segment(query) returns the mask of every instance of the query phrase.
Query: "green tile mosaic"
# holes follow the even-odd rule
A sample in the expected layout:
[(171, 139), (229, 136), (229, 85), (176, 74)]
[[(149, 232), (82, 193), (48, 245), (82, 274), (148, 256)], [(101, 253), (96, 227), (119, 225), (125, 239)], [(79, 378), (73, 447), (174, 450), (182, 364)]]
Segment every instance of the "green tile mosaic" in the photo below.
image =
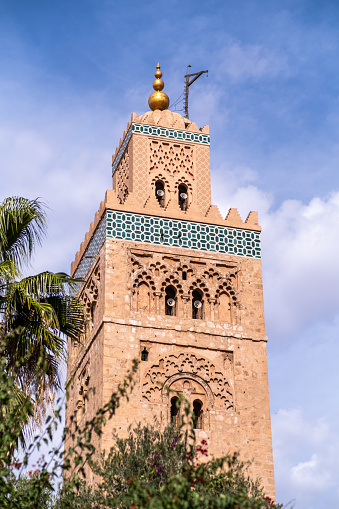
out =
[(143, 134), (183, 141), (189, 141), (202, 144), (209, 145), (210, 143), (210, 136), (206, 134), (201, 133), (197, 133), (162, 127), (152, 126), (147, 125), (143, 124), (134, 123), (132, 126), (132, 130), (134, 133)]
[(102, 219), (85, 251), (76, 271), (74, 277), (84, 278), (103, 244), (106, 238), (111, 238), (174, 247), (193, 249), (204, 251), (256, 258), (261, 258), (260, 239), (260, 233), (248, 230), (232, 228), (188, 221), (183, 221), (166, 218), (109, 210)]
[(106, 234), (108, 238), (122, 239), (175, 247), (180, 247), (247, 257), (256, 258), (261, 258), (260, 243), (260, 233), (248, 230), (238, 229), (193, 222), (143, 215), (117, 211), (107, 211)]
[(79, 278), (84, 278), (86, 275), (93, 261), (96, 257), (105, 240), (106, 236), (106, 214), (100, 222), (94, 234), (85, 251), (80, 263), (77, 268), (74, 274), (74, 277)]

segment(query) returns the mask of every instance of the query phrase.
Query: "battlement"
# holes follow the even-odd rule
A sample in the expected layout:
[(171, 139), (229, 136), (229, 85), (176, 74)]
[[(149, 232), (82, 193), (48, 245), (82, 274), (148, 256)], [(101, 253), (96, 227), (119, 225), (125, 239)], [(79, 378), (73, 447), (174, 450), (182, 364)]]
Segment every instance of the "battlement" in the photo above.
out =
[[(235, 208), (230, 208), (224, 220), (217, 206), (212, 204), (205, 215), (198, 209), (183, 211), (173, 203), (171, 208), (166, 208), (166, 219), (168, 225), (193, 223), (201, 226), (206, 234), (206, 228), (211, 232), (216, 232), (215, 227), (219, 226), (230, 230), (245, 231), (249, 232), (248, 240), (254, 241), (250, 236), (250, 232), (257, 232), (254, 239), (259, 243), (259, 232), (262, 230), (258, 223), (258, 213), (251, 211), (244, 222)], [(102, 201), (93, 221), (79, 249), (71, 266), (71, 274), (74, 274), (103, 218), (107, 211), (113, 211), (133, 214), (139, 217), (153, 217), (156, 223), (156, 218), (164, 219), (164, 215), (163, 210), (156, 199), (152, 197), (141, 207), (135, 196), (131, 193), (124, 204), (120, 203), (114, 190), (106, 190), (105, 201)], [(229, 250), (230, 254), (236, 254), (244, 256), (248, 256), (247, 251), (239, 253)], [(260, 248), (257, 246), (252, 248), (257, 250), (255, 257), (260, 257)], [(160, 236), (159, 244), (165, 243), (165, 238)], [(178, 247), (185, 247), (181, 240), (181, 243), (175, 244)], [(102, 234), (100, 239), (106, 238), (106, 234)], [(126, 238), (130, 238), (128, 234)]]

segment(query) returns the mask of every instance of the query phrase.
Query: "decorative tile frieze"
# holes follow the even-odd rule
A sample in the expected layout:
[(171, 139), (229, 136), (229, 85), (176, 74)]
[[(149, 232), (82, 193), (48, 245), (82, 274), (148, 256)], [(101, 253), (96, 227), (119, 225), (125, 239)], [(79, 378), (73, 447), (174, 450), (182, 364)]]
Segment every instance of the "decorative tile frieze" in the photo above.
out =
[(132, 133), (149, 135), (164, 138), (181, 141), (187, 141), (209, 145), (210, 143), (210, 136), (207, 134), (184, 131), (165, 127), (153, 126), (142, 124), (136, 123), (132, 124)]
[(112, 238), (168, 246), (223, 253), (254, 258), (260, 258), (260, 234), (249, 230), (225, 227), (195, 222), (187, 221), (116, 211), (107, 211), (107, 237)]
[(93, 261), (98, 254), (105, 240), (106, 236), (106, 213), (101, 220), (92, 238), (89, 243), (79, 264), (75, 272), (73, 277), (78, 278), (84, 278), (86, 275)]
[(261, 258), (260, 233), (248, 230), (173, 219), (109, 210), (102, 219), (89, 244), (73, 277), (84, 278), (104, 242), (105, 238), (109, 238), (167, 246), (184, 248), (254, 258)]

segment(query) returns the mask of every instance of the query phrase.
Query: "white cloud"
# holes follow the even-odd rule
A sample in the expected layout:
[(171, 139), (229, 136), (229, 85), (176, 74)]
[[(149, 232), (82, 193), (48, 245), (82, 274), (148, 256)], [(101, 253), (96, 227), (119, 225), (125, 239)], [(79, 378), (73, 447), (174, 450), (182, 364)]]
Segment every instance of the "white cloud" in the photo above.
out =
[(339, 503), (338, 479), (339, 475), (339, 435), (333, 431), (325, 418), (319, 418), (315, 420), (306, 419), (300, 409), (279, 410), (272, 418), (272, 425), (275, 448), (274, 449), (275, 472), (277, 491), (277, 500), (286, 503), (295, 498), (297, 509), (321, 509), (327, 507), (337, 507)]
[(222, 74), (227, 76), (232, 80), (237, 81), (252, 78), (256, 79), (265, 76), (276, 76), (284, 72), (285, 76), (288, 69), (286, 58), (278, 54), (269, 48), (259, 44), (245, 45), (237, 42), (233, 42), (224, 46), (221, 52), (223, 59), (219, 68)]
[(263, 227), (263, 259), (264, 281), (266, 293), (266, 310), (271, 321), (270, 327), (278, 331), (275, 325), (279, 324), (280, 335), (289, 334), (318, 321), (328, 319), (334, 316), (337, 311), (337, 304), (339, 297), (339, 272), (337, 268), (339, 245), (338, 225), (339, 221), (339, 192), (334, 192), (324, 198), (315, 197), (307, 204), (294, 200), (286, 200), (276, 211), (269, 211), (263, 214), (260, 221)]
[(62, 108), (59, 104), (48, 103), (48, 107), (38, 110), (39, 100), (33, 95), (29, 98), (22, 90), (17, 102), (27, 101), (27, 109), (32, 110), (37, 109), (38, 113), (32, 119), (27, 115), (19, 116), (13, 115), (9, 120), (0, 119), (0, 165), (2, 172), (0, 201), (8, 196), (40, 197), (47, 205), (48, 229), (48, 236), (41, 249), (37, 249), (30, 272), (36, 272), (48, 269), (55, 271), (60, 270), (69, 272), (70, 264), (104, 196), (105, 190), (112, 186), (110, 164), (111, 156), (127, 122), (121, 128), (120, 119), (116, 117), (115, 133), (112, 132), (109, 110), (102, 107), (99, 99), (92, 102), (90, 108), (83, 104), (75, 103), (71, 112), (64, 103), (71, 102), (71, 97), (65, 98)]
[[(338, 478), (339, 474), (339, 435), (336, 430), (337, 410), (333, 406), (334, 388), (337, 383), (336, 360), (339, 352), (337, 339), (339, 332), (338, 318), (339, 274), (337, 263), (339, 248), (339, 192), (335, 191), (324, 197), (315, 197), (307, 203), (295, 200), (285, 200), (279, 207), (275, 207), (272, 195), (261, 190), (257, 182), (257, 174), (250, 168), (225, 169), (216, 171), (214, 177), (214, 202), (221, 204), (221, 210), (224, 216), (230, 206), (237, 207), (244, 220), (250, 210), (257, 210), (262, 228), (263, 268), (266, 324), (269, 335), (269, 351), (270, 379), (273, 412), (272, 421), (277, 501), (286, 503), (296, 498), (296, 509), (322, 509), (339, 506)], [(284, 405), (295, 404), (298, 408), (275, 411), (279, 403)]]
[(237, 208), (244, 221), (250, 210), (254, 210), (259, 211), (261, 216), (268, 213), (273, 203), (273, 198), (271, 194), (263, 191), (255, 184), (257, 180), (257, 174), (251, 167), (241, 167), (229, 168), (226, 162), (225, 167), (219, 168), (213, 171), (212, 180), (212, 190), (213, 202), (217, 204), (222, 215), (226, 215), (230, 207)]
[(339, 298), (339, 272), (336, 268), (339, 250), (339, 192), (333, 192), (324, 198), (314, 197), (308, 204), (295, 200), (286, 200), (275, 210), (272, 195), (263, 191), (256, 185), (256, 173), (249, 168), (236, 168), (217, 171), (214, 176), (214, 202), (221, 204), (220, 209), (225, 216), (230, 206), (237, 207), (244, 221), (250, 210), (257, 210), (259, 214), (259, 222), (262, 226), (262, 246), (264, 286), (266, 317), (269, 330), (274, 337), (283, 339), (318, 321), (331, 319), (336, 315)]

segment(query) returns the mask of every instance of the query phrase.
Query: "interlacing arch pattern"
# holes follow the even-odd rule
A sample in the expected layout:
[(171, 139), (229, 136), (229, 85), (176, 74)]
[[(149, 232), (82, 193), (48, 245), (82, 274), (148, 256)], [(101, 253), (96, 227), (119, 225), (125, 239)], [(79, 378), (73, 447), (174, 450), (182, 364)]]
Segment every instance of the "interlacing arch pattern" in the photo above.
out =
[(220, 284), (217, 289), (216, 294), (217, 297), (221, 294), (226, 292), (235, 304), (237, 300), (236, 292), (231, 279), (228, 279)]
[(72, 356), (76, 355), (77, 350), (84, 341), (88, 338), (87, 336), (92, 330), (96, 323), (98, 314), (98, 307), (100, 284), (100, 261), (99, 259), (92, 272), (89, 276), (85, 282), (83, 286), (79, 297), (85, 307), (88, 320), (86, 326), (86, 330), (80, 339), (80, 342), (74, 342), (72, 349)]
[(209, 402), (209, 409), (214, 408), (216, 406), (225, 410), (234, 408), (234, 400), (232, 387), (230, 382), (222, 372), (217, 370), (215, 364), (203, 357), (191, 352), (184, 352), (165, 356), (158, 359), (145, 373), (143, 378), (142, 393), (143, 399), (151, 403), (165, 401), (168, 397), (167, 390), (176, 379), (193, 379), (203, 387)]
[(178, 191), (179, 186), (182, 185), (186, 186), (187, 189), (191, 196), (192, 196), (193, 190), (191, 182), (188, 180), (183, 176), (182, 176), (176, 180), (175, 185), (175, 190)]
[(179, 281), (178, 275), (171, 274), (161, 279), (163, 280), (162, 281), (160, 288), (160, 290), (163, 294), (165, 290), (168, 286), (172, 286), (176, 289), (178, 294), (183, 294), (183, 288), (180, 282)]
[(155, 190), (155, 186), (156, 182), (161, 182), (164, 184), (165, 192), (166, 193), (168, 193), (170, 190), (170, 184), (168, 180), (165, 176), (161, 174), (157, 174), (152, 180), (151, 182), (151, 186), (153, 190), (153, 194)]
[(208, 299), (211, 295), (208, 287), (207, 284), (203, 278), (198, 277), (196, 278), (191, 278), (191, 283), (189, 286), (189, 292), (187, 293), (191, 294), (196, 290), (200, 290), (203, 296), (207, 297)]
[[(225, 274), (213, 266), (209, 268), (196, 266), (193, 262), (175, 259), (171, 260), (167, 257), (168, 261), (164, 259), (154, 261), (150, 256), (142, 260), (132, 256), (132, 270), (133, 290), (135, 297), (141, 284), (147, 285), (149, 289), (151, 302), (149, 308), (158, 313), (163, 314), (163, 303), (167, 287), (173, 287), (176, 293), (176, 298), (180, 301), (178, 306), (179, 316), (190, 318), (190, 312), (187, 303), (192, 301), (193, 292), (200, 291), (204, 304), (204, 319), (217, 320), (232, 324), (239, 323), (240, 319), (238, 293), (236, 288), (237, 268), (231, 269)], [(135, 309), (140, 307), (134, 305)], [(159, 301), (159, 305), (154, 303)]]
[(100, 271), (99, 263), (98, 262), (92, 273), (86, 282), (80, 297), (86, 309), (88, 316), (90, 317), (94, 306), (96, 306), (98, 301), (99, 295)]
[(129, 173), (129, 154), (128, 150), (125, 150), (117, 169), (114, 175), (114, 180), (116, 184), (116, 192), (120, 203), (123, 204), (128, 196), (129, 190), (129, 181), (130, 177)]
[(156, 285), (150, 273), (144, 269), (139, 269), (135, 275), (135, 277), (133, 283), (133, 288), (137, 288), (138, 287), (143, 283), (147, 285), (147, 286), (154, 291), (156, 290)]

